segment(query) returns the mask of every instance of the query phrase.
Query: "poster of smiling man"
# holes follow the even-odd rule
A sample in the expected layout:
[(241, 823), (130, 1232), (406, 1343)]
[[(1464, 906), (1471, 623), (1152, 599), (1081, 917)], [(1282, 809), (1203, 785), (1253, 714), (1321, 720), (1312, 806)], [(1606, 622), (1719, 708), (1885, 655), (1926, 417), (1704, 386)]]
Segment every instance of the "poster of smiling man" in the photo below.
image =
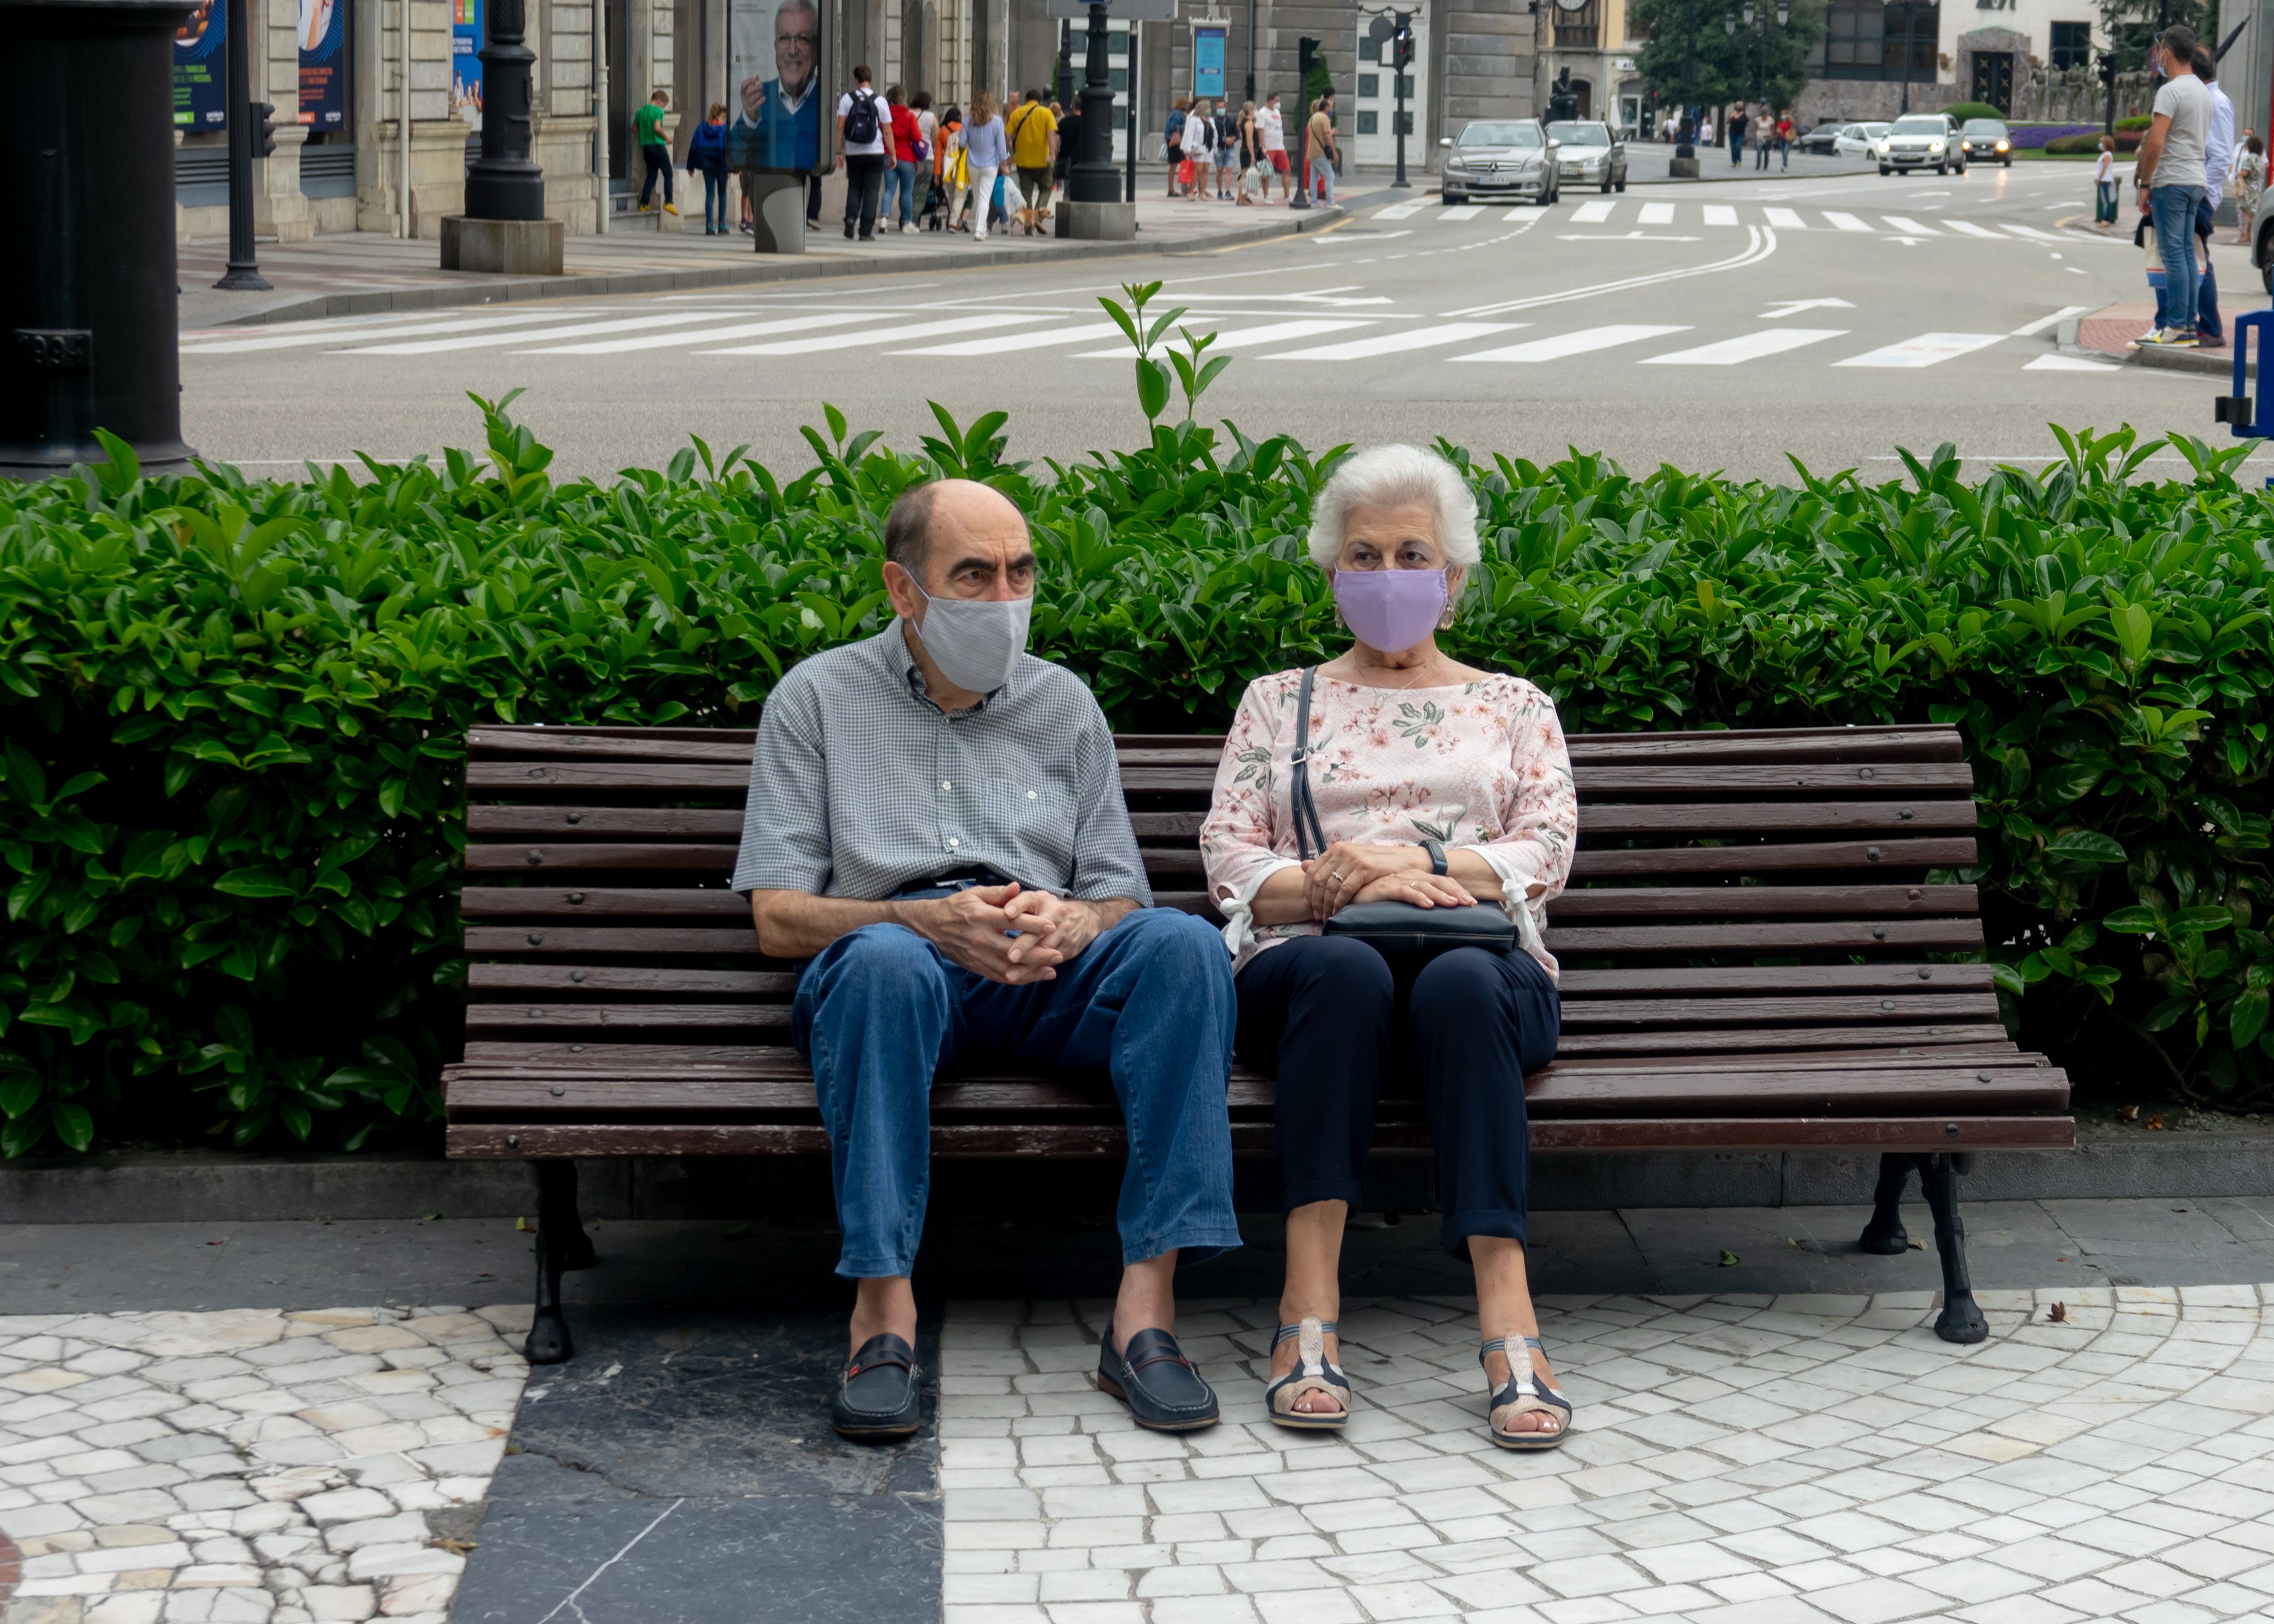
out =
[(822, 19), (817, 0), (729, 0), (728, 164), (733, 169), (809, 173), (828, 169), (830, 145), (824, 136), (826, 104)]

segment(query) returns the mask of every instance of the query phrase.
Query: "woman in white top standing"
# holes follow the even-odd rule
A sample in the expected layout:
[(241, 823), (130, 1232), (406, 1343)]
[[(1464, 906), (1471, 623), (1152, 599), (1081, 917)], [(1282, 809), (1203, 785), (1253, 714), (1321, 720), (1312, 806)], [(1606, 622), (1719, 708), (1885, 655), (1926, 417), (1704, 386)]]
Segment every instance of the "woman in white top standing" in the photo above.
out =
[(972, 198), (971, 234), (975, 243), (985, 241), (997, 177), (1007, 161), (1007, 139), (994, 93), (982, 89), (975, 97), (970, 117), (962, 134)]
[(2268, 176), (2268, 163), (2263, 141), (2254, 132), (2247, 132), (2235, 160), (2233, 176), (2239, 229), (2236, 243), (2248, 245), (2252, 241), (2255, 215), (2259, 210)]
[(1212, 154), (1215, 140), (1214, 123), (1209, 104), (1204, 100), (1197, 102), (1186, 118), (1183, 132), (1183, 154), (1191, 165), (1192, 179), (1185, 184), (1185, 197), (1190, 201), (1213, 184), (1214, 166)]
[(2118, 186), (2114, 175), (2114, 144), (2112, 137), (2104, 134), (2100, 139), (2100, 149), (2095, 170), (2095, 228), (2103, 231), (2112, 229), (2117, 217)]

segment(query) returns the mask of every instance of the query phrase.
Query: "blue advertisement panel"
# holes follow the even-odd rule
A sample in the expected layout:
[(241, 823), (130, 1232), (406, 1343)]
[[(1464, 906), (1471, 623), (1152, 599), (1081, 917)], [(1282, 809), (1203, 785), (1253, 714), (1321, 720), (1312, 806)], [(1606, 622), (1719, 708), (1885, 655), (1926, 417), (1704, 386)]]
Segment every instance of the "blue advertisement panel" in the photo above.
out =
[(820, 68), (825, 34), (816, 0), (730, 0), (728, 20), (728, 162), (731, 169), (825, 173), (833, 160), (824, 128), (833, 131), (834, 106)]
[(454, 0), (451, 115), (463, 119), (478, 132), (482, 124), (482, 64), (478, 54), (483, 43), (483, 0)]
[(343, 130), (346, 96), (346, 48), (349, 0), (299, 0), (297, 31), (298, 55), (297, 121), (317, 132)]
[(1227, 30), (1224, 26), (1202, 26), (1193, 29), (1193, 94), (1212, 101), (1221, 100), (1225, 95), (1225, 62)]
[(223, 0), (201, 0), (177, 31), (174, 47), (174, 124), (190, 132), (219, 130), (225, 126), (226, 84), (225, 54), (226, 13)]

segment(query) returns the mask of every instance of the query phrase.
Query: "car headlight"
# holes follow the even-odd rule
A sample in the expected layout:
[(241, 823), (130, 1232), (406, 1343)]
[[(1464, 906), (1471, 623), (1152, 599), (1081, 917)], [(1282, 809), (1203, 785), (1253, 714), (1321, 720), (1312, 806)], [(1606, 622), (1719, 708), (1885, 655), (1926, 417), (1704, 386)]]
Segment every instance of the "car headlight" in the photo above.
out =
[(1945, 149), (1945, 141), (1939, 139), (1930, 142), (1929, 148), (1930, 153), (1941, 154)]
[(1465, 163), (1464, 160), (1457, 156), (1445, 159), (1442, 168), (1445, 173), (1465, 172)]
[(1877, 144), (1876, 152), (1882, 156), (1889, 154), (1891, 150), (1890, 143), (1883, 139)]
[(2001, 139), (1995, 143), (1995, 150), (2002, 153), (2009, 150), (2009, 141)]

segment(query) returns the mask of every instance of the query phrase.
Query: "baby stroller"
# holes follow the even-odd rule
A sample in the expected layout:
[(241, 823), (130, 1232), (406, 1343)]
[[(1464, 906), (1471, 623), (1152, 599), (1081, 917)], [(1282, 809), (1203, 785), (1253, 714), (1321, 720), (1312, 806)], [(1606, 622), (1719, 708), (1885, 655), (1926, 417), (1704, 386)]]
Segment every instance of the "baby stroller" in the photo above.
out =
[(918, 229), (934, 232), (944, 231), (946, 224), (945, 211), (945, 194), (939, 185), (927, 177), (925, 193), (917, 218)]

